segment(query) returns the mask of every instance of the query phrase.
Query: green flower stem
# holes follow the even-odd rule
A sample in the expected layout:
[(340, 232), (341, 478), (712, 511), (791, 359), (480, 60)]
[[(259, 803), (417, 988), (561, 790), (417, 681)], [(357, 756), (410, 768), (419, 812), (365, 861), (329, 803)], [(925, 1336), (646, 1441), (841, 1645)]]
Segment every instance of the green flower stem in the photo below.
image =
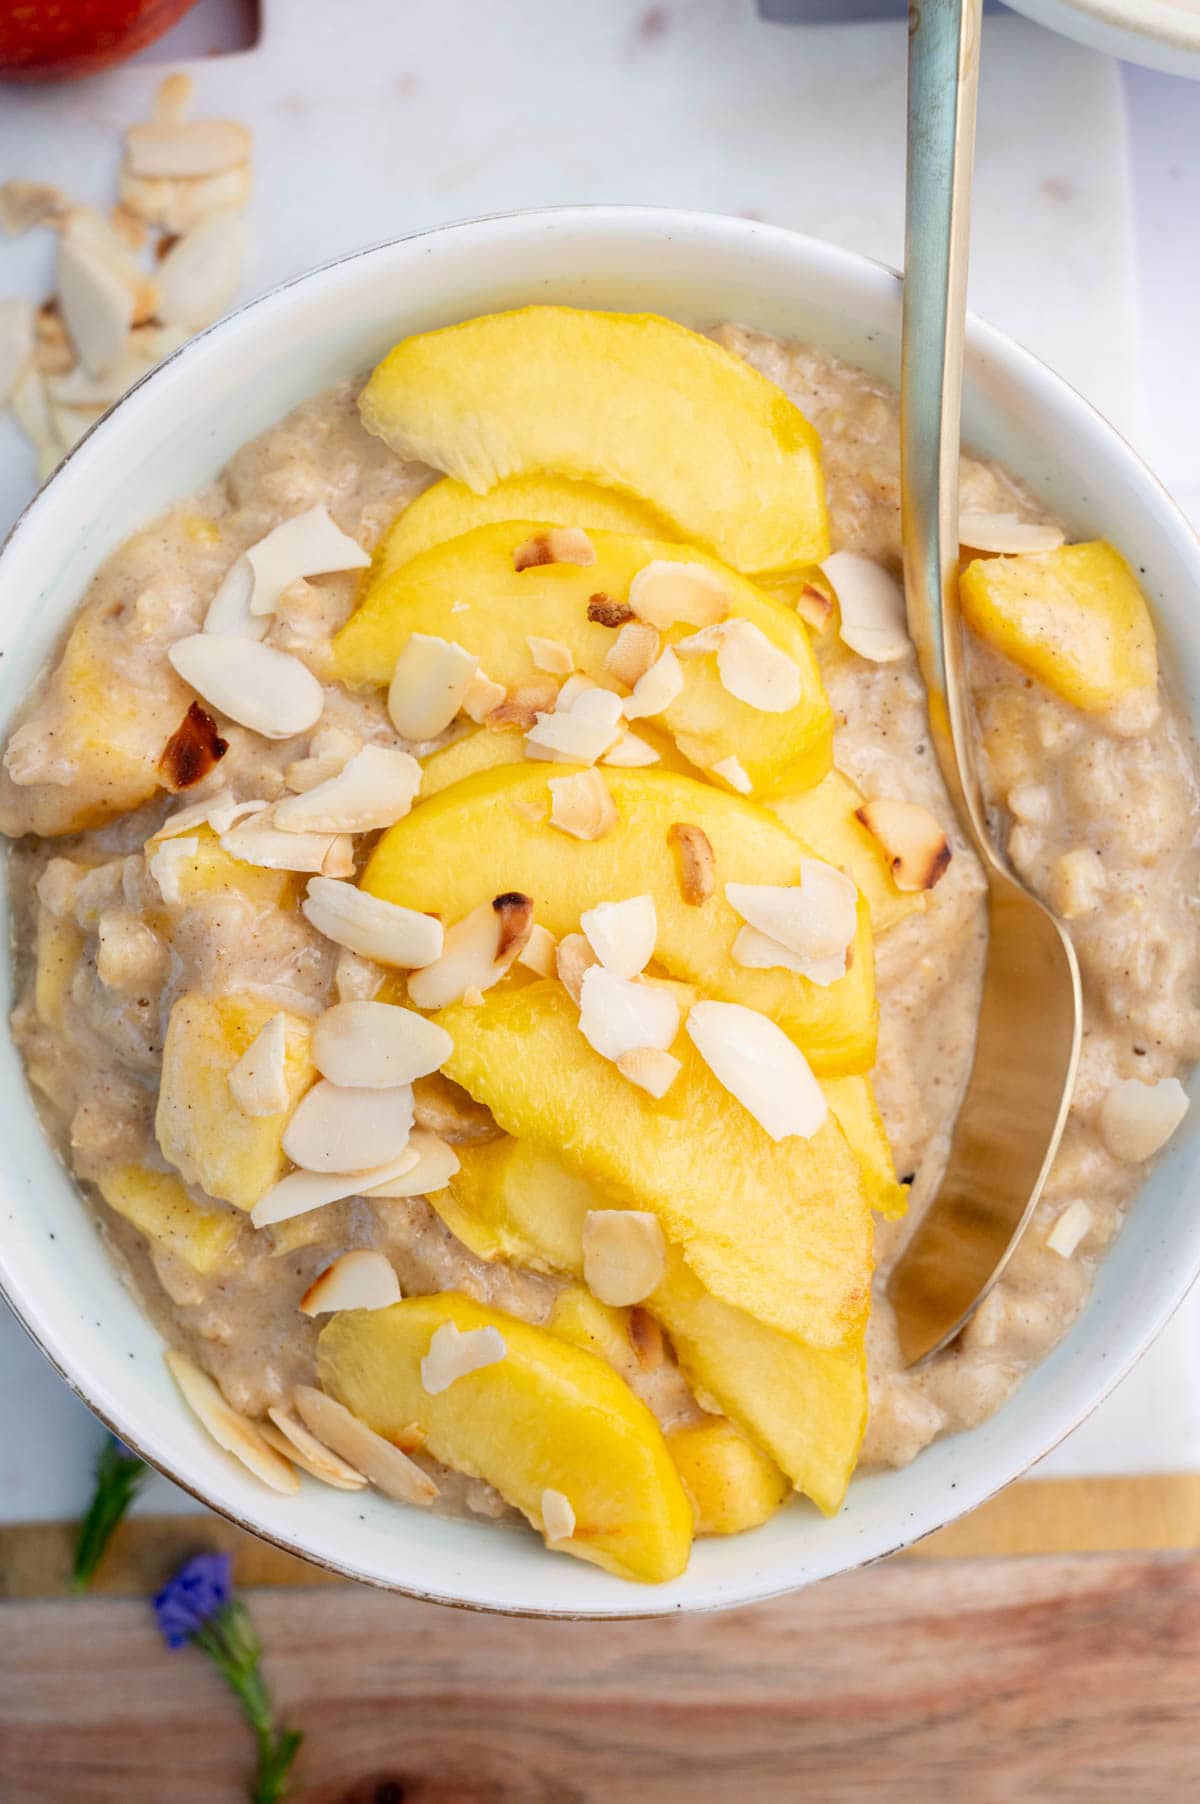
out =
[(285, 1728), (276, 1730), (270, 1698), (260, 1668), (261, 1647), (247, 1612), (238, 1601), (225, 1604), (191, 1639), (214, 1661), (237, 1699), (244, 1717), (255, 1735), (258, 1752), (256, 1782), (251, 1794), (252, 1804), (277, 1804), (286, 1794), (288, 1775), (302, 1741), (301, 1732)]
[(141, 1459), (125, 1453), (114, 1438), (108, 1437), (98, 1457), (95, 1469), (95, 1485), (92, 1500), (77, 1537), (72, 1574), (72, 1590), (78, 1593), (87, 1589), (114, 1533), (149, 1474), (149, 1469)]

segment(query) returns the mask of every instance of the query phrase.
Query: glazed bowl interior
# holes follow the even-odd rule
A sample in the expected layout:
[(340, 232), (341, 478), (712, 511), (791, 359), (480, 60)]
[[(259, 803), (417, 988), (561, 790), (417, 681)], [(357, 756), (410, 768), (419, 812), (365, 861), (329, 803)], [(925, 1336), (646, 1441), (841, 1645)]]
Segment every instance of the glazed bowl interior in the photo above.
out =
[[(1200, 1217), (1189, 1195), (1199, 1162), (1196, 1130), (1182, 1130), (1159, 1164), (1100, 1271), (1092, 1300), (1069, 1334), (992, 1421), (931, 1445), (909, 1468), (856, 1478), (842, 1513), (830, 1522), (798, 1503), (749, 1536), (697, 1542), (688, 1574), (661, 1589), (631, 1586), (570, 1558), (549, 1555), (531, 1534), (399, 1508), (370, 1492), (345, 1496), (306, 1479), (298, 1497), (276, 1498), (213, 1445), (185, 1410), (163, 1366), (159, 1339), (119, 1280), (61, 1164), (42, 1135), (12, 1042), (0, 1043), (5, 1125), (0, 1175), (0, 1281), (19, 1316), (72, 1385), (127, 1440), (208, 1504), (273, 1540), (356, 1577), (430, 1598), (527, 1613), (618, 1615), (710, 1608), (754, 1601), (879, 1557), (950, 1521), (1018, 1475), (1078, 1422), (1149, 1344), (1200, 1269)], [(0, 561), (0, 712), (7, 721), (44, 664), (98, 562), (133, 529), (214, 476), (231, 453), (306, 396), (373, 363), (400, 335), (535, 300), (668, 313), (697, 325), (724, 319), (815, 342), (893, 382), (898, 368), (900, 289), (895, 274), (835, 248), (750, 222), (650, 210), (604, 208), (518, 215), (460, 225), (358, 253), (271, 293), (205, 333), (144, 381), (85, 439), (20, 521)], [(1019, 474), (1079, 535), (1112, 537), (1136, 565), (1164, 636), (1164, 663), (1195, 716), (1200, 683), (1200, 633), (1189, 611), (1200, 580), (1198, 544), (1162, 490), (1107, 425), (1051, 373), (988, 327), (971, 326), (965, 424), (968, 441)], [(0, 979), (11, 1003), (8, 961)]]

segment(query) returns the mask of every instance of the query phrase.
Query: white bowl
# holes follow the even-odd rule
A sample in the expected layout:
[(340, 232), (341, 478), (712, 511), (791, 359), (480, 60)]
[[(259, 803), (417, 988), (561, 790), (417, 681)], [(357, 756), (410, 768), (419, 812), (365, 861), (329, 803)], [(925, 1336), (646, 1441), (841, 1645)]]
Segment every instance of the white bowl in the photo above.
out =
[(1200, 5), (1197, 0), (1009, 0), (1012, 5), (1032, 19), (1095, 50), (1165, 72), (1200, 78)]
[[(1019, 1475), (1092, 1409), (1159, 1332), (1200, 1268), (1200, 1213), (1187, 1195), (1200, 1155), (1197, 1131), (1181, 1132), (1158, 1166), (1101, 1270), (1092, 1300), (1071, 1332), (992, 1421), (931, 1445), (908, 1469), (860, 1477), (835, 1521), (797, 1504), (751, 1535), (697, 1542), (688, 1574), (661, 1588), (638, 1587), (546, 1550), (530, 1534), (405, 1510), (369, 1492), (347, 1497), (307, 1480), (295, 1499), (270, 1494), (210, 1442), (182, 1405), (163, 1365), (158, 1337), (121, 1284), (34, 1114), (14, 1045), (0, 1043), (4, 1150), (0, 1168), (0, 1284), (31, 1334), (88, 1405), (155, 1464), (214, 1508), (269, 1539), (352, 1576), (424, 1597), (517, 1612), (615, 1617), (746, 1604), (880, 1557), (949, 1522)], [(661, 311), (698, 324), (725, 318), (810, 341), (895, 381), (901, 294), (896, 274), (834, 247), (743, 220), (621, 207), (530, 213), (457, 225), (352, 255), (270, 293), (200, 336), (134, 389), (76, 450), (18, 523), (0, 560), (0, 714), (9, 717), (46, 661), (98, 562), (134, 528), (212, 477), (235, 449), (323, 385), (369, 366), (401, 335), (533, 300)], [(1200, 685), (1200, 638), (1189, 612), (1200, 583), (1200, 546), (1162, 489), (1104, 421), (1052, 373), (989, 327), (971, 325), (965, 427), (970, 442), (1015, 470), (1080, 534), (1113, 537), (1138, 567), (1163, 633), (1164, 664), (1194, 709)]]

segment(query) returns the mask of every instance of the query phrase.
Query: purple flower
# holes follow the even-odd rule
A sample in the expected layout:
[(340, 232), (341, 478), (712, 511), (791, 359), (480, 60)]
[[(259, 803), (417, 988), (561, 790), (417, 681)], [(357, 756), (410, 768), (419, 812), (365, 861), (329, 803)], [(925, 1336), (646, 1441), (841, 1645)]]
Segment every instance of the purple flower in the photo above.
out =
[(231, 1556), (227, 1553), (197, 1554), (186, 1561), (153, 1600), (158, 1626), (169, 1648), (178, 1649), (206, 1625), (229, 1600), (231, 1595)]

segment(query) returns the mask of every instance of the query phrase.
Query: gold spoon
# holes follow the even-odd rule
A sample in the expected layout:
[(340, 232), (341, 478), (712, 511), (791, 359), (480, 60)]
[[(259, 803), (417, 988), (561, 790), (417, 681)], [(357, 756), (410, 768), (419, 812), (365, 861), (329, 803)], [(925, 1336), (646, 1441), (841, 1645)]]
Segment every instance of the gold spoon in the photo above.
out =
[(901, 394), (901, 468), (904, 569), (909, 624), (928, 694), (932, 740), (959, 819), (981, 860), (987, 880), (989, 943), (972, 1067), (959, 1109), (942, 1182), (892, 1272), (888, 1287), (903, 1357), (910, 1366), (941, 1349), (958, 1334), (1004, 1269), (1035, 1207), (1061, 1137), (1074, 1084), (1080, 1040), (1081, 1002), (1077, 959), (1062, 926), (1013, 875), (992, 844), (977, 772), (958, 607), (958, 473), (970, 199), (982, 0), (914, 0), (910, 12), (906, 227)]

